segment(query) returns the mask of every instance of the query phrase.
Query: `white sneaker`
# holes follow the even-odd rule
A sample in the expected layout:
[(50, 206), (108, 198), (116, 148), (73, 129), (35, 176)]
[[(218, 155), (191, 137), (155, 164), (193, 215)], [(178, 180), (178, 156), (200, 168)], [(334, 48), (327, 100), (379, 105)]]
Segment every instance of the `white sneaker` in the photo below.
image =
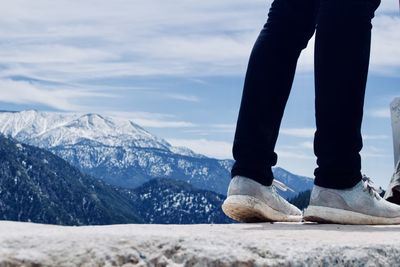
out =
[(389, 202), (382, 198), (378, 193), (372, 182), (369, 178), (364, 176), (362, 180), (352, 188), (348, 189), (340, 190), (314, 186), (311, 195), (309, 207), (304, 211), (304, 220), (325, 223), (352, 224), (400, 224), (400, 206)]
[(228, 195), (222, 206), (224, 213), (229, 217), (237, 221), (244, 222), (298, 222), (302, 221), (302, 213), (299, 209), (288, 202), (278, 194), (274, 185), (269, 186), (265, 186), (251, 179), (241, 176), (235, 176), (231, 181), (228, 190)]

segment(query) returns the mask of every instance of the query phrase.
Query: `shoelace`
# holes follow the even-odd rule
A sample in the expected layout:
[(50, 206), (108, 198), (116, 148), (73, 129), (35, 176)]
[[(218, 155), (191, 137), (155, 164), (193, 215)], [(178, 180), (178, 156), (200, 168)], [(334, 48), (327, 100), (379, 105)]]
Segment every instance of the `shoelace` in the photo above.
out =
[(378, 200), (381, 199), (380, 193), (382, 193), (382, 189), (375, 186), (375, 185), (371, 179), (365, 175), (363, 175), (362, 178), (364, 189), (364, 191), (366, 191), (374, 197), (378, 199)]
[(274, 184), (272, 184), (271, 187), (271, 191), (275, 194), (279, 195), (278, 191), (277, 190), (277, 186)]
[(283, 199), (279, 194), (277, 190), (276, 182), (275, 184), (274, 182), (271, 186), (272, 193), (275, 195), (275, 199), (277, 199), (277, 200), (285, 205), (286, 205), (285, 201)]
[(274, 179), (272, 184), (277, 188), (281, 190), (282, 191), (286, 192), (287, 191), (295, 192), (295, 191), (283, 183), (275, 179)]

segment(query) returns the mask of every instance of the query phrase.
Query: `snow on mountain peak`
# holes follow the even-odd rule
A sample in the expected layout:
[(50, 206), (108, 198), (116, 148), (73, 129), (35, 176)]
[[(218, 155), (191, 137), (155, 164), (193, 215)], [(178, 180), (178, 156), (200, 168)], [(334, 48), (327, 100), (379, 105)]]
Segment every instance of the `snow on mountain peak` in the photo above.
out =
[(69, 119), (75, 115), (70, 114), (54, 113), (50, 116), (51, 113), (41, 112), (34, 110), (25, 110), (18, 112), (12, 112), (6, 111), (0, 112), (0, 131), (4, 134), (11, 137), (24, 136), (27, 138), (46, 132), (49, 128), (49, 127), (54, 128), (59, 126)]
[(92, 113), (86, 114), (43, 112), (32, 110), (26, 110), (18, 112), (0, 112), (0, 132), (7, 136), (10, 136), (24, 142), (41, 147), (48, 148), (59, 146), (72, 145), (87, 141), (96, 142), (108, 146), (138, 147), (147, 148), (154, 148), (171, 151), (175, 150), (168, 142), (151, 134), (138, 125), (129, 120), (99, 115)]

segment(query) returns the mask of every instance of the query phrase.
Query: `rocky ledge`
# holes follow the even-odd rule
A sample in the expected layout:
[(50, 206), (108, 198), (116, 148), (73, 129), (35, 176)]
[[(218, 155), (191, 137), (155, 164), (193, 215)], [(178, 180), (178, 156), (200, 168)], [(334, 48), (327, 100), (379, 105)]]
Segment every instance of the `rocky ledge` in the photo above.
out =
[(124, 225), (69, 227), (4, 221), (0, 221), (0, 266), (169, 266), (333, 266), (400, 266), (400, 226), (357, 226), (302, 224), (286, 224), (282, 223), (268, 224), (193, 225)]

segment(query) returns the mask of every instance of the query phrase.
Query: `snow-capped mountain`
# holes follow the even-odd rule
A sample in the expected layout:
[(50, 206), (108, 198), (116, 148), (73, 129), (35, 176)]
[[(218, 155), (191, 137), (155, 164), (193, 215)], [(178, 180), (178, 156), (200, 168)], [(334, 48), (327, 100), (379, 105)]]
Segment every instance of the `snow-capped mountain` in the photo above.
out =
[[(104, 116), (96, 114), (80, 114), (41, 112), (32, 110), (17, 112), (0, 112), (0, 133), (14, 138), (25, 143), (49, 150), (64, 159), (84, 172), (114, 185), (129, 188), (135, 188), (155, 178), (171, 178), (189, 183), (199, 189), (211, 190), (220, 194), (225, 194), (230, 180), (230, 169), (234, 161), (213, 159), (195, 153), (187, 148), (180, 148), (174, 147), (164, 140), (153, 135), (130, 120)], [(275, 178), (288, 186), (291, 190), (282, 191), (283, 195), (288, 198), (296, 196), (299, 192), (309, 189), (312, 185), (312, 179), (301, 177), (300, 181), (296, 180), (297, 176), (276, 168)]]
[(49, 150), (80, 169), (84, 172), (106, 181), (111, 184), (130, 188), (134, 188), (154, 178), (172, 178), (188, 182), (198, 188), (225, 194), (229, 179), (229, 169), (232, 162), (213, 159), (197, 154), (186, 148), (173, 147), (166, 141), (151, 134), (130, 120), (108, 117), (95, 114), (78, 114), (43, 112), (29, 110), (18, 112), (0, 112), (0, 132), (17, 140), (25, 143)]
[(129, 120), (106, 117), (96, 114), (82, 114), (58, 113), (40, 112), (32, 110), (17, 112), (0, 112), (0, 123), (1, 131), (4, 135), (44, 148), (51, 148), (61, 146), (74, 145), (83, 142), (92, 141), (107, 146), (117, 147), (118, 146), (130, 147), (151, 148), (177, 152), (178, 151), (184, 151), (173, 147), (165, 141), (151, 134), (136, 124)]

